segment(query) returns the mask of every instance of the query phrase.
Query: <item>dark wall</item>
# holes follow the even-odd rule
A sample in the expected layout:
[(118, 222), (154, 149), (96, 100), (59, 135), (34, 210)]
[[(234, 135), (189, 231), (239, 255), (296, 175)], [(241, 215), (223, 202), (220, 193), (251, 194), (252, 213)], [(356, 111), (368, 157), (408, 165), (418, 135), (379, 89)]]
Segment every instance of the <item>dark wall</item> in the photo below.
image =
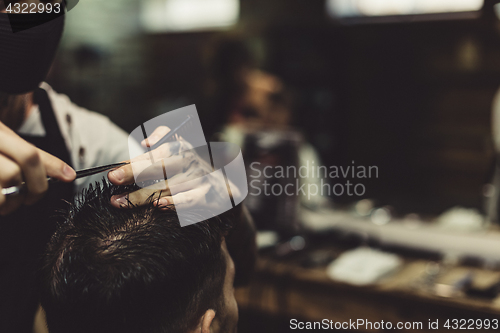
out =
[[(266, 34), (271, 56), (267, 68), (281, 76), (294, 87), (301, 101), (297, 114), (297, 122), (318, 149), (326, 165), (350, 165), (354, 160), (357, 165), (378, 165), (380, 172), (379, 179), (366, 180), (367, 197), (378, 199), (379, 203), (393, 205), (400, 212), (438, 213), (454, 205), (482, 208), (482, 186), (487, 181), (493, 162), (490, 123), (492, 98), (500, 85), (500, 38), (495, 29), (494, 22), (482, 18), (476, 20), (354, 25), (356, 26), (320, 25), (301, 26), (286, 24), (270, 28)], [(338, 198), (342, 202), (352, 201), (353, 197)]]

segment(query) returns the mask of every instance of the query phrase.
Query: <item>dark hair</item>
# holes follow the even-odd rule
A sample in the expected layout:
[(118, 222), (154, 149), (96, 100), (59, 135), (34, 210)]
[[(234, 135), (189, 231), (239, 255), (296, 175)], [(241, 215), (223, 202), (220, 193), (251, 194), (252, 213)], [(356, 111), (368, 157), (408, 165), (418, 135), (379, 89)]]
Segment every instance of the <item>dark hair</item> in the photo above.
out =
[(184, 227), (180, 226), (176, 212), (172, 209), (159, 209), (152, 204), (128, 209), (117, 209), (110, 205), (110, 197), (125, 190), (102, 183), (86, 191), (69, 210), (64, 223), (59, 226), (49, 245), (44, 258), (44, 267), (41, 273), (41, 303), (46, 313), (47, 323), (51, 333), (143, 332), (147, 333), (184, 332), (195, 327), (206, 310), (214, 309), (218, 315), (223, 313), (223, 289), (226, 267), (225, 257), (221, 249), (222, 239), (230, 227), (230, 222), (218, 217)]

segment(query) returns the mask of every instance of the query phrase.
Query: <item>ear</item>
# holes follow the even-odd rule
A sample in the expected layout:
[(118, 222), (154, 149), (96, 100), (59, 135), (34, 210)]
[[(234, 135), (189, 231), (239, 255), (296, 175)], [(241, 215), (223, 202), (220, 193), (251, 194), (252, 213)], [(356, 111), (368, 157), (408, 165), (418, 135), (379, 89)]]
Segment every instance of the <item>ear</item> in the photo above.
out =
[(208, 309), (200, 319), (199, 323), (194, 331), (191, 332), (196, 333), (210, 333), (210, 329), (212, 325), (213, 321), (215, 317), (215, 311), (211, 309)]

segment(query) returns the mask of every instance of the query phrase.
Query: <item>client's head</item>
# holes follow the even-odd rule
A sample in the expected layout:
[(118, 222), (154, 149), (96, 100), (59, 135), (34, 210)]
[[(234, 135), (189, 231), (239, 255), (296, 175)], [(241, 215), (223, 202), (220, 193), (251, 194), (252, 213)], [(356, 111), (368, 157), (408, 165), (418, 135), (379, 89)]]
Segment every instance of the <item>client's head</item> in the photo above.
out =
[(124, 190), (106, 185), (98, 185), (84, 193), (70, 209), (64, 222), (59, 227), (48, 247), (41, 276), (41, 300), (45, 313), (50, 333), (96, 333), (103, 332), (138, 333), (235, 332), (238, 316), (233, 291), (234, 265), (225, 245), (224, 237), (230, 227), (229, 219), (217, 217), (185, 227), (180, 226), (176, 212), (171, 209), (160, 209), (152, 205), (122, 209), (116, 209), (110, 205), (110, 197)]

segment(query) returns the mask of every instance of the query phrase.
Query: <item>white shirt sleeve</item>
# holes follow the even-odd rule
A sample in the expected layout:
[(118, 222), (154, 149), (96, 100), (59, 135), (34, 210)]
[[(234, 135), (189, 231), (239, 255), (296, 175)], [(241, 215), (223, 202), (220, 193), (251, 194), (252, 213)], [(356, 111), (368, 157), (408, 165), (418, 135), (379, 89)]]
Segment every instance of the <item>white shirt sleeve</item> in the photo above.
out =
[[(52, 103), (63, 136), (69, 149), (75, 170), (79, 170), (124, 161), (143, 153), (144, 151), (140, 145), (135, 141), (129, 142), (129, 135), (103, 115), (89, 111), (74, 104), (70, 100), (67, 96), (57, 93), (49, 86), (45, 84), (42, 87), (47, 91)], [(108, 174), (104, 171), (103, 173), (83, 178), (76, 180), (76, 190), (80, 191), (89, 185), (102, 180)]]

